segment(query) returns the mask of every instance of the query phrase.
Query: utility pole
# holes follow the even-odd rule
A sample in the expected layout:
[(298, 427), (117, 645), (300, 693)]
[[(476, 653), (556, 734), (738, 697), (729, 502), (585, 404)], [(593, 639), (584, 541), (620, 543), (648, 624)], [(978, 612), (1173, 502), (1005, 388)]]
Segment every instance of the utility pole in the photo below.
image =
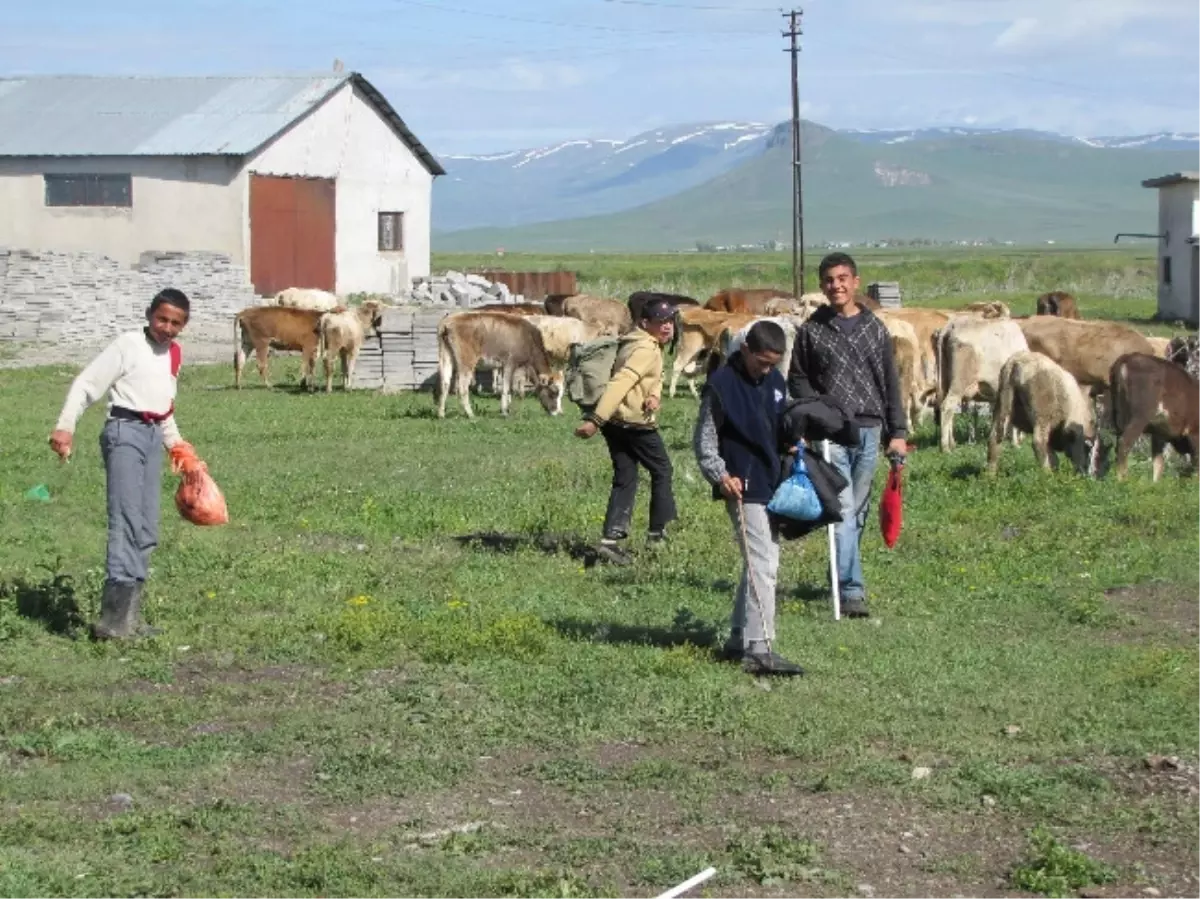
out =
[(800, 48), (797, 39), (803, 33), (799, 25), (804, 10), (797, 8), (783, 14), (788, 21), (789, 29), (781, 34), (790, 40), (790, 45), (785, 51), (791, 54), (792, 145), (793, 281), (793, 293), (798, 298), (802, 295), (805, 281), (804, 238), (803, 221), (801, 150), (801, 132), (799, 108), (799, 78), (798, 59)]

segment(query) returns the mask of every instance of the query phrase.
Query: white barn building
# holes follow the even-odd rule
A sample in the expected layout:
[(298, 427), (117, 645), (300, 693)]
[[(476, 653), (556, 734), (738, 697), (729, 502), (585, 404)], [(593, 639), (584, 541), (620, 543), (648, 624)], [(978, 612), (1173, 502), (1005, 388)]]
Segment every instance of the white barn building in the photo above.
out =
[(1185, 321), (1194, 327), (1200, 324), (1200, 248), (1197, 243), (1200, 230), (1200, 176), (1195, 172), (1181, 172), (1142, 181), (1142, 186), (1158, 189), (1159, 205), (1158, 234), (1159, 250), (1158, 318), (1170, 321)]
[(326, 75), (267, 77), (22, 77), (0, 80), (0, 246), (35, 251), (94, 252), (133, 266), (145, 251), (218, 252), (244, 268), (257, 293), (267, 296), (289, 286), (321, 288), (343, 294), (360, 291), (392, 293), (409, 287), (413, 277), (429, 275), (432, 181), (445, 171), (376, 88), (357, 72)]

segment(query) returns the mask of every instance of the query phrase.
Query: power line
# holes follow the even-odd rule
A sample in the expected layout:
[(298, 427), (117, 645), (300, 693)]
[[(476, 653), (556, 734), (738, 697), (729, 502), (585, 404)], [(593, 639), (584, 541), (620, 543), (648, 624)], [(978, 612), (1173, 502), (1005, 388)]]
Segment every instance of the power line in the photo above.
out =
[(740, 12), (779, 12), (781, 7), (754, 7), (682, 4), (663, 2), (656, 2), (656, 0), (604, 0), (604, 2), (640, 6), (665, 8), (683, 11), (717, 11)]
[(761, 36), (761, 32), (746, 29), (696, 30), (626, 28), (577, 22), (569, 22), (513, 16), (504, 14), (446, 6), (442, 4), (417, 0), (392, 0), (394, 2), (436, 10), (442, 12), (528, 24), (598, 31), (613, 33), (674, 35), (685, 34), (701, 35), (732, 34), (752, 34)]

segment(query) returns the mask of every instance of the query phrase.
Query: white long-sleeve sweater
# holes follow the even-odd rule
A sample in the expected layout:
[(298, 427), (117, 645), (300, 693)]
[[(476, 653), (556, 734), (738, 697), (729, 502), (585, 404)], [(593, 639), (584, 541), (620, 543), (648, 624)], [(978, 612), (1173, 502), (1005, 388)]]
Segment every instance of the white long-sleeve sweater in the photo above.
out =
[[(176, 377), (172, 374), (169, 347), (153, 342), (142, 329), (121, 334), (79, 374), (72, 384), (55, 428), (73, 433), (79, 419), (87, 408), (103, 396), (106, 391), (111, 393), (109, 407), (118, 406), (140, 412), (162, 414), (171, 410), (176, 394)], [(173, 414), (161, 422), (164, 446), (169, 448), (182, 439)]]

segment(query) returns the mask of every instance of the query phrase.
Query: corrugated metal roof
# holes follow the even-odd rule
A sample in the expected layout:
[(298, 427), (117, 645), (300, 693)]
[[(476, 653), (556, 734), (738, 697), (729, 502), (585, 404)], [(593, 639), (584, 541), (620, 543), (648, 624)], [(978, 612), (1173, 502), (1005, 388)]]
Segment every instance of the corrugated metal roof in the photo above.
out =
[(57, 76), (0, 79), (0, 156), (116, 156), (247, 155), (257, 150), (351, 80), (435, 176), (445, 172), (378, 91), (356, 72), (334, 75), (234, 77), (113, 77)]

